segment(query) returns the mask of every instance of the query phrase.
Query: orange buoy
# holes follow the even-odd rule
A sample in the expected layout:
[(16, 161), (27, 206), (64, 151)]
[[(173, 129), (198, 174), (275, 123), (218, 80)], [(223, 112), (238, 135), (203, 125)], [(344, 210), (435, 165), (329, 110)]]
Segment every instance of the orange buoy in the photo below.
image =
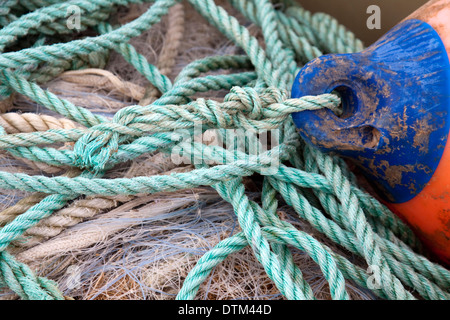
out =
[(450, 265), (450, 143), (448, 139), (450, 125), (450, 0), (434, 0), (429, 2), (399, 24), (374, 44), (361, 53), (325, 55), (310, 62), (299, 72), (292, 89), (292, 97), (336, 92), (341, 95), (344, 115), (338, 116), (329, 110), (308, 111), (292, 115), (303, 139), (323, 151), (336, 153), (353, 161), (361, 168), (391, 209), (409, 224), (430, 251), (444, 263)]

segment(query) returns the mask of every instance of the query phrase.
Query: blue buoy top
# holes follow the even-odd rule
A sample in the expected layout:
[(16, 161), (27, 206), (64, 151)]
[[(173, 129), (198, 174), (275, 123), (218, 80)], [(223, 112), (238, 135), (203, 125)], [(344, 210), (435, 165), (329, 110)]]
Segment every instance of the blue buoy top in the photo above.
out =
[(428, 24), (419, 20), (407, 20), (393, 29), (376, 43), (361, 53), (323, 56), (308, 63), (298, 74), (292, 89), (292, 98), (335, 92), (342, 97), (343, 114), (338, 116), (328, 109), (301, 112), (292, 115), (299, 132), (306, 141), (325, 152), (331, 152), (352, 159), (364, 170), (370, 180), (374, 181), (387, 200), (394, 203), (402, 203), (414, 198), (429, 182), (438, 165), (446, 145), (449, 131), (450, 85), (450, 63), (444, 44), (436, 31)]

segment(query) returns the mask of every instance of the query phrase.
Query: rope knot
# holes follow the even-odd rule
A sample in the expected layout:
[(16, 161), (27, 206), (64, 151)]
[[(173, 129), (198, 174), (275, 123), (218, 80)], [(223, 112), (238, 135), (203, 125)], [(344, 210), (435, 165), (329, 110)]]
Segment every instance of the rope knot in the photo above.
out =
[(244, 88), (240, 87), (233, 87), (230, 91), (230, 93), (225, 97), (224, 102), (234, 102), (240, 105), (242, 113), (247, 114), (248, 117), (252, 119), (260, 119), (262, 116), (262, 102), (257, 91), (255, 89), (248, 87)]
[(75, 145), (74, 150), (76, 164), (81, 168), (86, 168), (97, 173), (105, 169), (112, 155), (119, 150), (119, 145), (146, 134), (192, 128), (200, 123), (205, 128), (222, 128), (227, 129), (242, 128), (261, 132), (278, 128), (291, 113), (306, 110), (314, 110), (324, 108), (336, 108), (339, 104), (339, 97), (330, 94), (319, 96), (308, 96), (297, 99), (287, 99), (288, 95), (287, 91), (272, 87), (260, 91), (249, 87), (233, 87), (222, 103), (215, 101), (200, 98), (185, 105), (160, 105), (156, 103), (148, 106), (131, 106), (118, 111), (111, 122), (104, 122), (90, 128), (89, 132), (80, 138)]
[(240, 104), (242, 108), (241, 113), (247, 118), (253, 120), (261, 120), (265, 118), (264, 112), (264, 108), (268, 107), (271, 104), (276, 103), (280, 103), (287, 98), (287, 92), (276, 88), (272, 87), (266, 89), (261, 93), (253, 88), (249, 87), (233, 87), (230, 92), (225, 98), (224, 102), (234, 102)]
[(118, 151), (119, 145), (123, 142), (130, 136), (136, 135), (139, 130), (128, 126), (136, 117), (143, 113), (143, 107), (139, 106), (132, 106), (122, 109), (117, 112), (113, 118), (111, 123), (102, 123), (93, 127), (75, 143), (74, 149), (75, 161), (79, 168), (91, 170), (97, 173), (105, 169), (111, 156)]

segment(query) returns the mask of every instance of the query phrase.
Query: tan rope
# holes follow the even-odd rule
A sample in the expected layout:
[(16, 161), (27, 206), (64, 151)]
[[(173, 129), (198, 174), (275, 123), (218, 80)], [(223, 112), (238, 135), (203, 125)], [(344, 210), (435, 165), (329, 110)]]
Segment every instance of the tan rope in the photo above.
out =
[(171, 73), (172, 69), (175, 64), (175, 60), (178, 54), (179, 47), (182, 39), (183, 38), (185, 21), (184, 8), (181, 2), (170, 9), (168, 17), (169, 21), (169, 25), (166, 34), (161, 52), (158, 59), (158, 67), (162, 74), (167, 74)]
[[(25, 132), (45, 131), (51, 129), (68, 129), (75, 128), (75, 123), (72, 121), (64, 118), (60, 119), (46, 115), (39, 115), (31, 113), (25, 113), (21, 114), (15, 113), (6, 113), (4, 114), (0, 114), (0, 125), (5, 129), (6, 133), (11, 134)], [(24, 213), (30, 208), (38, 203), (46, 196), (45, 194), (35, 193), (18, 201), (16, 204), (0, 212), (0, 226), (3, 226), (19, 215)], [(61, 171), (61, 168), (56, 167), (41, 163), (34, 162), (29, 160), (20, 158), (21, 160), (33, 169), (41, 170), (50, 173), (55, 173)]]
[(97, 198), (89, 197), (91, 198), (77, 200), (73, 202), (67, 207), (55, 212), (49, 217), (41, 221), (35, 226), (26, 231), (24, 234), (28, 241), (17, 244), (23, 248), (29, 248), (46, 241), (48, 239), (57, 236), (66, 229), (79, 223), (88, 218), (91, 218), (99, 214), (117, 207), (120, 204), (131, 200), (135, 197), (127, 196), (120, 196), (112, 198), (107, 197)]
[[(170, 8), (168, 16), (169, 23), (166, 34), (160, 54), (158, 58), (158, 67), (162, 74), (170, 74), (175, 63), (175, 58), (177, 57), (180, 44), (183, 36), (184, 30), (185, 17), (183, 4), (180, 3)], [(148, 105), (155, 101), (161, 93), (153, 85), (149, 85), (145, 91), (142, 98), (140, 100), (139, 105), (143, 106)], [(125, 177), (133, 176), (134, 172), (138, 171), (140, 166), (137, 162), (133, 161)], [(157, 154), (151, 157), (159, 160), (164, 156), (161, 154)], [(172, 166), (169, 170), (173, 168)]]
[[(185, 20), (184, 8), (182, 2), (170, 8), (168, 16), (169, 23), (161, 52), (158, 58), (158, 62), (157, 66), (162, 74), (166, 75), (170, 74), (175, 64), (175, 60), (178, 54), (180, 44), (183, 37)], [(151, 104), (155, 100), (157, 99), (160, 93), (152, 84), (146, 90), (139, 104), (143, 106)]]
[(0, 212), (0, 226), (3, 227), (7, 223), (11, 221), (16, 217), (21, 214), (25, 212), (30, 208), (41, 201), (46, 195), (45, 194), (35, 193), (18, 201), (16, 204)]
[[(64, 118), (57, 118), (47, 115), (40, 115), (32, 113), (25, 113), (21, 114), (17, 113), (6, 113), (4, 114), (0, 114), (0, 126), (4, 128), (7, 134), (23, 133), (27, 133), (39, 131), (46, 131), (50, 129), (72, 129), (76, 127), (75, 122)], [(39, 162), (35, 162), (27, 159), (18, 158), (32, 169), (52, 174), (61, 172), (64, 168), (62, 167), (58, 167)]]
[(0, 126), (2, 126), (8, 134), (23, 133), (27, 133), (39, 131), (46, 131), (50, 129), (72, 129), (76, 127), (75, 122), (65, 118), (56, 118), (52, 116), (46, 115), (40, 115), (32, 113), (25, 113), (21, 114), (15, 113), (6, 113), (0, 115)]
[[(185, 206), (187, 202), (198, 201), (198, 194), (194, 191), (188, 191), (181, 198), (179, 193), (175, 199), (172, 194), (157, 194), (139, 197), (127, 202), (116, 208), (96, 218), (95, 225), (89, 224), (85, 227), (80, 225), (73, 229), (68, 229), (63, 233), (56, 237), (17, 254), (17, 258), (24, 262), (37, 262), (44, 257), (48, 257), (66, 253), (74, 250), (84, 248), (104, 240), (111, 235), (127, 228), (133, 224), (134, 219), (146, 218), (166, 213)], [(126, 223), (112, 223), (110, 222), (124, 217), (130, 220), (130, 225)], [(207, 192), (207, 191), (199, 189), (198, 192)], [(139, 209), (134, 208), (139, 207)]]
[(39, 171), (45, 172), (51, 174), (55, 174), (60, 172), (64, 169), (61, 167), (59, 167), (48, 165), (44, 163), (31, 161), (31, 160), (21, 158), (20, 160), (26, 164), (26, 165), (32, 169)]
[[(15, 245), (20, 248), (26, 249), (42, 243), (58, 235), (66, 229), (75, 225), (85, 220), (114, 209), (123, 204), (132, 202), (137, 197), (131, 196), (117, 196), (113, 197), (88, 197), (85, 199), (76, 200), (67, 207), (54, 212), (51, 216), (44, 219), (35, 226), (27, 230), (24, 234), (28, 241), (18, 241)], [(192, 166), (187, 166), (185, 167), (178, 167), (163, 173), (164, 174), (168, 174), (176, 172), (186, 172), (192, 170)], [(157, 172), (152, 173), (157, 174)]]
[[(17, 255), (17, 259), (27, 262), (37, 261), (42, 258), (64, 253), (75, 249), (84, 248), (103, 240), (109, 235), (119, 231), (128, 226), (124, 224), (104, 224), (113, 216), (117, 217), (117, 214), (126, 215), (127, 219), (137, 218), (137, 212), (132, 210), (134, 206), (147, 203), (156, 197), (147, 195), (146, 197), (137, 198), (124, 204), (116, 209), (104, 214), (101, 218), (96, 219), (95, 227), (91, 228), (78, 228), (76, 232), (69, 229), (59, 237), (54, 238), (44, 243), (27, 250)], [(164, 201), (159, 200), (160, 201), (151, 203), (147, 208), (152, 210), (146, 210), (146, 216), (169, 212), (174, 208), (174, 200)]]
[[(39, 193), (35, 193), (22, 199), (15, 204), (0, 212), (0, 227), (2, 227), (13, 220), (18, 216), (22, 214), (32, 207), (38, 203), (48, 195)], [(72, 178), (79, 175), (80, 173), (79, 169), (73, 168), (62, 175), (66, 177)]]
[(109, 71), (95, 68), (90, 68), (88, 69), (67, 71), (61, 74), (59, 78), (64, 81), (79, 84), (97, 89), (101, 88), (107, 90), (115, 90), (138, 101), (143, 98), (145, 89), (141, 86), (135, 84), (121, 79)]

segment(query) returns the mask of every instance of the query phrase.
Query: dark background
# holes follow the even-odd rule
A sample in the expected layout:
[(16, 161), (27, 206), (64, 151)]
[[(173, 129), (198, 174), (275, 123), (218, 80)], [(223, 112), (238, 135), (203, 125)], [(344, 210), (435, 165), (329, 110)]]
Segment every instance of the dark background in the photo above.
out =
[[(352, 31), (362, 40), (366, 46), (374, 42), (388, 31), (399, 22), (408, 16), (418, 8), (427, 2), (427, 0), (297, 0), (303, 7), (313, 12), (325, 12), (335, 17), (342, 24), (346, 26)], [(366, 13), (367, 9), (371, 5), (378, 5), (381, 10), (381, 30), (368, 30), (366, 22), (370, 15)]]

